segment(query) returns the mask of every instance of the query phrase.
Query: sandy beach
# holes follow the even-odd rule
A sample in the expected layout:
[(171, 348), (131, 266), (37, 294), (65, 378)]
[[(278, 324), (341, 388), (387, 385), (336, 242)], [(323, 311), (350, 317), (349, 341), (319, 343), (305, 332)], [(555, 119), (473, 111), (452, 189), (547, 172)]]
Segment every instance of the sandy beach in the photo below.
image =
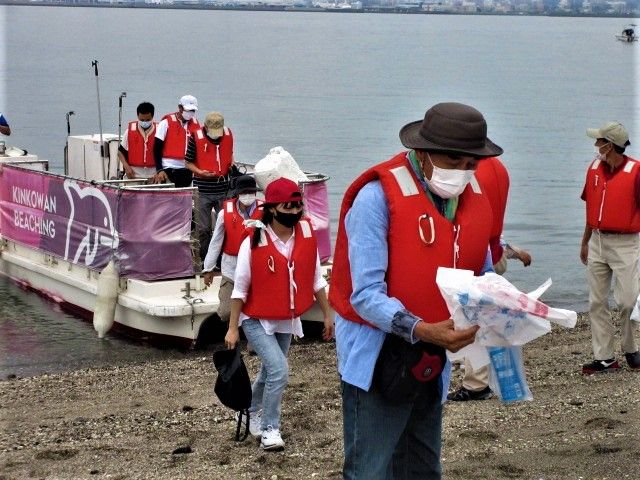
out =
[[(290, 383), (284, 396), (282, 433), (287, 446), (283, 452), (263, 452), (251, 437), (243, 443), (234, 442), (234, 413), (222, 406), (213, 394), (214, 371), (209, 352), (190, 352), (184, 359), (78, 371), (30, 378), (11, 378), (0, 381), (0, 479), (279, 479), (341, 479), (342, 449), (341, 401), (335, 363), (335, 344), (309, 339), (292, 344), (290, 355)], [(640, 479), (640, 373), (624, 367), (619, 373), (583, 377), (578, 366), (591, 359), (590, 334), (587, 319), (582, 314), (574, 330), (558, 329), (525, 346), (527, 374), (534, 401), (503, 406), (497, 399), (475, 402), (447, 403), (444, 418), (443, 466), (445, 479)], [(260, 365), (257, 357), (244, 357), (253, 377)], [(454, 372), (454, 387), (459, 381), (461, 371)]]

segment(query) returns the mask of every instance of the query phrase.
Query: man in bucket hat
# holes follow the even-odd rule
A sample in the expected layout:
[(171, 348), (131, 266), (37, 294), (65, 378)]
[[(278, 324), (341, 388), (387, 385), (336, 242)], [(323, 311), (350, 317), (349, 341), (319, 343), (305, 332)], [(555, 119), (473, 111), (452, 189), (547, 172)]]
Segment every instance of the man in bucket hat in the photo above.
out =
[(472, 107), (457, 103), (440, 103), (428, 109), (423, 120), (410, 123), (400, 130), (400, 141), (409, 149), (366, 171), (348, 188), (342, 203), (329, 299), (336, 312), (336, 336), (339, 372), (342, 384), (345, 458), (344, 479), (393, 479), (432, 479), (441, 477), (440, 459), (442, 402), (450, 373), (444, 359), (444, 349), (456, 351), (474, 341), (477, 327), (456, 331), (435, 281), (439, 266), (469, 269), (480, 275), (492, 267), (488, 249), (493, 214), (486, 197), (473, 177), (474, 169), (483, 158), (500, 155), (503, 150), (487, 138), (487, 125), (481, 113)]
[(589, 299), (590, 303), (589, 316), (591, 325), (594, 360), (581, 366), (583, 375), (620, 370), (620, 366), (615, 357), (614, 340), (614, 329), (608, 309), (608, 302), (612, 276), (616, 277), (614, 297), (620, 309), (621, 345), (628, 367), (640, 371), (640, 355), (634, 335), (635, 329), (630, 317), (639, 292), (639, 280), (638, 261), (640, 254), (640, 163), (624, 154), (626, 147), (630, 144), (627, 131), (620, 122), (610, 122), (597, 129), (587, 129), (587, 135), (595, 139), (596, 157), (589, 167), (581, 199), (586, 202), (586, 225), (582, 240), (580, 255), (581, 260), (587, 267), (587, 274), (590, 291)]

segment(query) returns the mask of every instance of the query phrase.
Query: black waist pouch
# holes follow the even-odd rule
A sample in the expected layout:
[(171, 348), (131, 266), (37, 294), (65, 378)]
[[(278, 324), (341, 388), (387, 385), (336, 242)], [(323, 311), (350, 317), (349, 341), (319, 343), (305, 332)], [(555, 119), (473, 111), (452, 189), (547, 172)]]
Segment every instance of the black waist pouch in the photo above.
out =
[(393, 334), (387, 334), (375, 366), (372, 385), (372, 390), (380, 394), (388, 400), (396, 402), (408, 402), (416, 400), (420, 396), (439, 391), (439, 378), (445, 364), (445, 352), (443, 348), (432, 344), (421, 342), (412, 344)]

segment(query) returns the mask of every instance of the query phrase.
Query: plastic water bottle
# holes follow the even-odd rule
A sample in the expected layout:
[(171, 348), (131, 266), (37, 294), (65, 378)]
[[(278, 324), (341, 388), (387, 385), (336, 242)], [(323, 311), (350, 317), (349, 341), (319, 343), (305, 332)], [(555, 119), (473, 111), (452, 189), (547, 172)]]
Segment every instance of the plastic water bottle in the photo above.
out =
[(490, 358), (493, 372), (496, 390), (501, 400), (506, 403), (528, 400), (532, 400), (532, 396), (526, 381), (521, 353), (521, 347), (487, 347)]

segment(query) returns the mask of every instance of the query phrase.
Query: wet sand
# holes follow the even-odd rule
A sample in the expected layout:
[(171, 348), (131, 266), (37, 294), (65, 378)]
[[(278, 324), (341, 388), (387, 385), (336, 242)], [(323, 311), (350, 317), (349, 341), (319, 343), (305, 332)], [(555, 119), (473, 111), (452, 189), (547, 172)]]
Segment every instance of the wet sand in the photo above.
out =
[[(341, 479), (342, 452), (341, 405), (334, 344), (315, 341), (294, 342), (290, 355), (290, 382), (284, 396), (282, 432), (286, 445), (284, 452), (263, 452), (251, 437), (243, 443), (234, 443), (234, 413), (219, 404), (212, 391), (215, 375), (210, 357), (197, 352), (183, 360), (158, 360), (136, 365), (83, 370), (0, 382), (0, 479), (289, 479)], [(629, 370), (624, 363), (622, 372), (585, 377), (580, 374), (580, 364), (591, 359), (590, 333), (587, 320), (581, 315), (574, 330), (559, 329), (525, 346), (527, 374), (534, 401), (503, 406), (497, 399), (446, 404), (444, 419), (443, 463), (445, 479), (640, 479), (640, 372)], [(253, 377), (260, 364), (256, 357), (244, 357)], [(459, 381), (461, 371), (454, 372), (454, 387)]]

